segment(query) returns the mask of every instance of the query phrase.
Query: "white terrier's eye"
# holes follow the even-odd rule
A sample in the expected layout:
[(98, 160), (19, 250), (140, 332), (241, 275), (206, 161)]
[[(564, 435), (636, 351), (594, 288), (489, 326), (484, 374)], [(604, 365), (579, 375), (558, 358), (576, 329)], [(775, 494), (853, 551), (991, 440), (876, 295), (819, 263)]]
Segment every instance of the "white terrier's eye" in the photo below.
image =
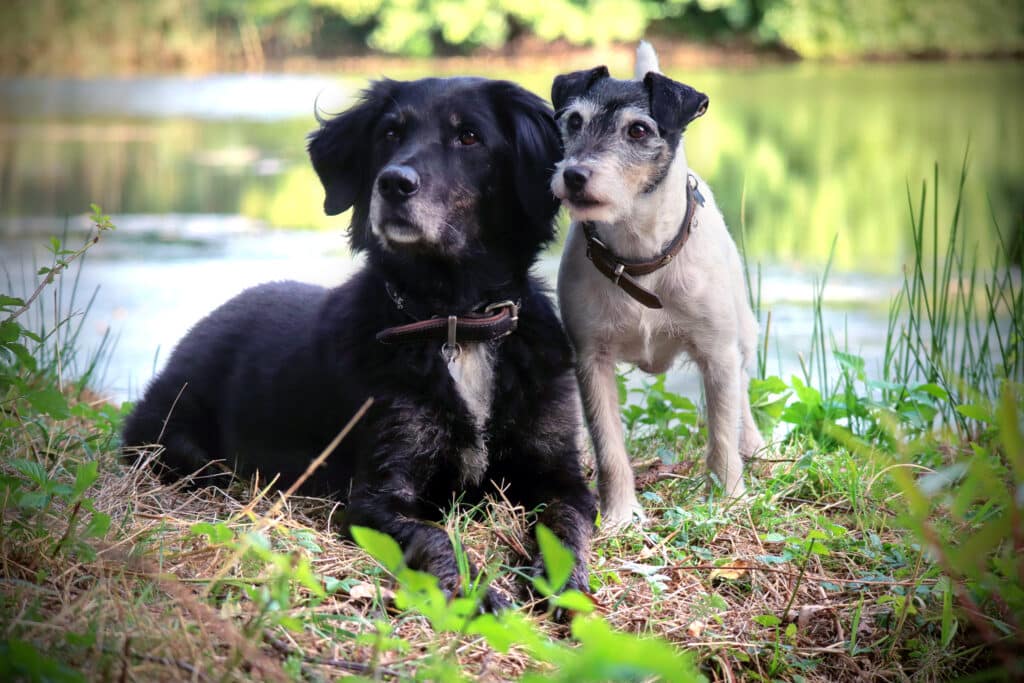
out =
[(650, 134), (649, 128), (645, 125), (641, 123), (634, 123), (627, 129), (627, 134), (631, 139), (638, 140), (645, 138)]
[(582, 126), (583, 121), (581, 116), (578, 112), (574, 112), (567, 118), (567, 129), (571, 132), (575, 132), (579, 130)]

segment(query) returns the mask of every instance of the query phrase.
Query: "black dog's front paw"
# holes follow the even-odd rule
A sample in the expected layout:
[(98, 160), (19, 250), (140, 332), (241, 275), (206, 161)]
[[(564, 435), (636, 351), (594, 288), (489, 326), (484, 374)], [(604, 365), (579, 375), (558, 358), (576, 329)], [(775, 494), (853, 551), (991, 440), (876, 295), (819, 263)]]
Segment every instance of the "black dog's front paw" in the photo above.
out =
[[(501, 593), (490, 587), (486, 587), (479, 599), (479, 612), (484, 613), (497, 613), (509, 608), (511, 604)], [(439, 585), (447, 601), (466, 596), (461, 578), (456, 576), (446, 579), (441, 579)]]
[[(577, 563), (573, 569), (567, 581), (557, 592), (559, 595), (571, 591), (575, 591), (583, 595), (589, 602), (593, 603), (593, 599), (590, 593), (589, 584), (589, 574), (585, 565)], [(574, 608), (563, 606), (553, 606), (550, 597), (544, 597), (538, 604), (540, 610), (550, 612), (552, 620), (562, 624), (568, 624), (578, 611)], [(544, 562), (539, 554), (534, 560), (531, 567), (531, 574), (536, 577), (545, 576)]]
[(486, 613), (497, 613), (505, 610), (511, 608), (511, 602), (493, 588), (488, 587), (483, 597), (480, 602), (480, 611)]
[[(576, 591), (584, 596), (587, 601), (594, 605), (594, 600), (590, 592), (588, 573), (585, 567), (577, 565), (569, 579), (566, 583), (561, 592)], [(556, 622), (564, 624), (569, 623), (578, 611), (574, 608), (562, 606), (557, 606), (552, 613), (552, 617)]]

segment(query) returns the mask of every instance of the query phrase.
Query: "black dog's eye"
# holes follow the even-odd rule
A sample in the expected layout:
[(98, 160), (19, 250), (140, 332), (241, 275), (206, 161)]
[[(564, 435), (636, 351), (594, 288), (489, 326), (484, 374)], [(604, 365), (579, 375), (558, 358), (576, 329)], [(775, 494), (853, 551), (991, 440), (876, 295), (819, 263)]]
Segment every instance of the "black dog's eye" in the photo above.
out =
[(383, 140), (390, 142), (394, 142), (398, 140), (400, 136), (398, 129), (394, 126), (390, 126), (384, 130), (383, 135)]
[(458, 138), (457, 137), (459, 143), (464, 146), (471, 146), (479, 143), (480, 139), (476, 132), (466, 129), (459, 133)]
[(566, 123), (568, 131), (574, 132), (579, 130), (582, 126), (583, 121), (581, 115), (577, 112), (573, 112), (568, 118)]
[(632, 139), (637, 140), (643, 139), (649, 135), (650, 131), (647, 126), (641, 123), (633, 123), (629, 128), (627, 132), (628, 136)]

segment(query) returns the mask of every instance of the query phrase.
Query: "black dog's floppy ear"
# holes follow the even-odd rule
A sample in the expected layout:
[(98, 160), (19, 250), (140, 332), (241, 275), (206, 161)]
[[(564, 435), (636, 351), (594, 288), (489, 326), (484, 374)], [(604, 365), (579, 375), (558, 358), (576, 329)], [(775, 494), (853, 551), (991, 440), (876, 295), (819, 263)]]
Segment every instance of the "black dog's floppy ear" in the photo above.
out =
[(383, 106), (384, 93), (390, 90), (390, 81), (381, 81), (374, 84), (364, 92), (359, 103), (336, 117), (322, 122), (321, 128), (309, 136), (308, 150), (313, 167), (320, 179), (325, 191), (324, 211), (328, 216), (340, 214), (352, 206), (366, 186), (369, 169), (367, 165), (369, 134)]
[(609, 72), (606, 66), (599, 66), (592, 69), (574, 72), (557, 76), (552, 83), (551, 100), (555, 110), (562, 110), (571, 99), (585, 94), (596, 82), (609, 77)]
[(559, 201), (550, 191), (550, 180), (555, 166), (562, 156), (562, 149), (560, 135), (551, 109), (541, 98), (510, 82), (499, 81), (495, 85), (494, 105), (510, 137), (512, 161), (510, 171), (520, 207), (537, 232), (531, 236), (540, 244), (553, 238), (552, 220), (559, 207)]
[(651, 115), (662, 130), (670, 134), (681, 133), (691, 121), (706, 113), (709, 101), (707, 96), (691, 87), (673, 80), (655, 72), (649, 72), (644, 79), (644, 84), (649, 93)]

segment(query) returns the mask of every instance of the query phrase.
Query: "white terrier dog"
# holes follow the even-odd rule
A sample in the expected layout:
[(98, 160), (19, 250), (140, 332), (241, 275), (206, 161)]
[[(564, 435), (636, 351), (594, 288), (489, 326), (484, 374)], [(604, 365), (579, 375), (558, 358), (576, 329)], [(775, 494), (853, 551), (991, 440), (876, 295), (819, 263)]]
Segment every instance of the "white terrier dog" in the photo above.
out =
[(551, 92), (565, 146), (565, 157), (556, 168), (550, 188), (568, 209), (573, 221), (561, 260), (557, 289), (563, 320), (577, 355), (577, 374), (590, 433), (596, 450), (601, 509), (605, 527), (617, 528), (643, 517), (624, 440), (615, 379), (615, 362), (627, 361), (650, 373), (664, 373), (684, 350), (702, 373), (708, 415), (708, 465), (731, 497), (744, 493), (743, 461), (764, 446), (749, 405), (747, 368), (755, 356), (758, 328), (747, 297), (739, 255), (708, 185), (688, 167), (681, 137), (688, 123), (705, 113), (709, 98), (692, 88), (661, 75), (653, 48), (643, 41), (637, 51), (636, 80), (614, 80), (604, 67), (557, 76)]

